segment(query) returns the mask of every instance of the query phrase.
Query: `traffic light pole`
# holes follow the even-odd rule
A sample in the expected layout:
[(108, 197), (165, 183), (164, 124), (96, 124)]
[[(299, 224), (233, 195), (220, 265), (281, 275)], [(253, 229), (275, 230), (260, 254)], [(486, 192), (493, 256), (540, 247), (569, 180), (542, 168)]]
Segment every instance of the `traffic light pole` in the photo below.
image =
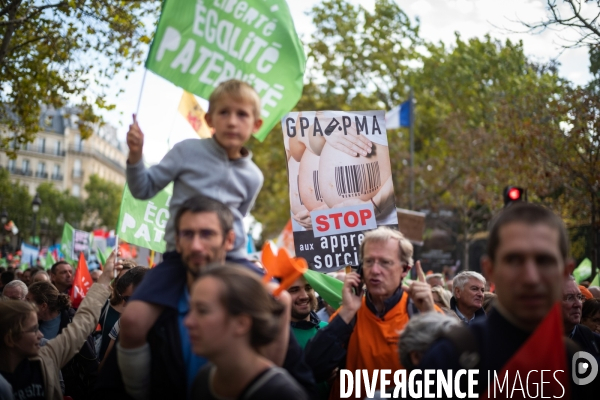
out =
[(410, 89), (409, 102), (410, 100), (410, 128), (409, 126), (410, 134), (410, 209), (414, 211), (415, 203), (415, 191), (414, 160), (414, 99), (413, 101), (414, 94), (412, 86)]

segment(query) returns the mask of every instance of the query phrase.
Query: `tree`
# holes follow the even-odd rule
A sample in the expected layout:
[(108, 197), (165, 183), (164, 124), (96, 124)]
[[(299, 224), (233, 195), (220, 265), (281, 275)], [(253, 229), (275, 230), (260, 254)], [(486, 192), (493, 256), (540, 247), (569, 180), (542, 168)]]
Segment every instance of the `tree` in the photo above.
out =
[(532, 33), (538, 33), (548, 29), (552, 29), (562, 31), (566, 29), (574, 31), (577, 37), (573, 39), (562, 38), (565, 43), (564, 47), (588, 47), (597, 48), (600, 44), (600, 24), (597, 22), (600, 17), (600, 0), (564, 0), (560, 1), (554, 0), (547, 0), (548, 18), (540, 22), (532, 23), (522, 22)]
[(95, 174), (90, 176), (89, 182), (85, 185), (85, 189), (88, 194), (88, 196), (84, 203), (85, 207), (85, 218), (88, 229), (92, 229), (99, 226), (105, 226), (109, 228), (115, 228), (118, 220), (123, 191), (123, 187), (115, 183), (105, 180)]
[(67, 102), (78, 102), (78, 123), (83, 139), (92, 134), (91, 126), (101, 121), (93, 108), (111, 109), (115, 106), (106, 103), (103, 92), (119, 71), (129, 72), (142, 61), (143, 53), (141, 43), (150, 43), (150, 38), (146, 23), (155, 21), (160, 2), (156, 1), (78, 0), (57, 0), (53, 2), (38, 0), (0, 0), (0, 101), (3, 105), (0, 109), (0, 124), (14, 136), (3, 135), (0, 149), (10, 153), (8, 143), (15, 139), (20, 144), (32, 141), (39, 130), (38, 122), (42, 103), (60, 108)]
[[(570, 226), (589, 226), (587, 239), (594, 275), (599, 263), (598, 257), (600, 222), (600, 94), (591, 88), (571, 87), (567, 85), (561, 97), (551, 97), (536, 107), (540, 112), (532, 118), (539, 120), (532, 122), (524, 118), (513, 124), (516, 133), (509, 139), (516, 145), (520, 145), (524, 150), (525, 155), (536, 167), (531, 172), (528, 184), (540, 201), (559, 212)], [(536, 100), (527, 95), (523, 100), (532, 103)], [(509, 112), (506, 117), (514, 120)]]
[[(80, 199), (70, 195), (68, 190), (61, 192), (51, 183), (44, 182), (38, 186), (37, 191), (42, 203), (37, 220), (39, 225), (38, 232), (40, 233), (40, 237), (45, 236), (46, 242), (52, 244), (60, 240), (65, 222), (78, 227), (83, 217), (84, 211), (84, 204)], [(43, 237), (41, 242), (44, 243)]]
[[(9, 220), (12, 220), (19, 230), (19, 236), (22, 238), (29, 238), (31, 234), (32, 220), (32, 211), (31, 206), (32, 198), (29, 194), (27, 187), (17, 182), (11, 182), (9, 172), (5, 169), (0, 169), (0, 211), (6, 209)], [(4, 231), (4, 227), (0, 227)]]

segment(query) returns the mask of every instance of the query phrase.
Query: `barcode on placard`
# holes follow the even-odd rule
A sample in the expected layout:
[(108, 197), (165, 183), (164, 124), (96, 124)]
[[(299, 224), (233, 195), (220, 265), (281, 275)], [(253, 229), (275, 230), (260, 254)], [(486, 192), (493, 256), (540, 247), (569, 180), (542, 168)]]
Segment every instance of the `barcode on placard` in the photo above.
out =
[(378, 189), (381, 185), (380, 172), (378, 162), (371, 162), (373, 163), (335, 167), (335, 178), (337, 191), (338, 195), (345, 198), (354, 197), (370, 193)]
[(314, 170), (313, 173), (313, 182), (316, 200), (319, 201), (323, 201), (320, 191), (319, 183), (319, 179), (318, 170)]

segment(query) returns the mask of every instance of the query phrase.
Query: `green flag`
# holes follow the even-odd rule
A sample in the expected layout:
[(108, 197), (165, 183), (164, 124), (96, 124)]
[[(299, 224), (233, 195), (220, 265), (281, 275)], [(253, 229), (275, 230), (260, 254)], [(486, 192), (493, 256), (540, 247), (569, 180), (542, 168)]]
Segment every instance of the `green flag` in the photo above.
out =
[(591, 276), (592, 268), (592, 264), (590, 259), (586, 258), (585, 258), (573, 272), (573, 276), (574, 276), (576, 281), (578, 284), (585, 280)]
[(53, 257), (51, 252), (49, 251), (48, 250), (46, 256), (45, 260), (45, 264), (44, 268), (47, 270), (51, 268), (51, 267), (56, 261)]
[(342, 303), (342, 294), (343, 282), (337, 279), (316, 271), (308, 270), (303, 276), (315, 291), (330, 305), (336, 310)]
[(599, 271), (598, 269), (595, 277), (591, 283), (590, 282), (590, 287), (593, 286), (600, 286), (600, 269)]
[(234, 78), (246, 81), (254, 87), (261, 99), (263, 124), (256, 137), (262, 141), (279, 120), (296, 105), (302, 94), (306, 58), (302, 44), (297, 35), (286, 0), (238, 1), (164, 0), (160, 19), (146, 63), (146, 68), (190, 92), (207, 99), (219, 83)]
[(104, 252), (98, 250), (98, 258), (103, 268), (105, 266), (107, 258), (111, 255), (110, 254), (113, 250), (113, 248), (107, 247)]
[(166, 243), (164, 240), (164, 232), (169, 216), (169, 203), (171, 198), (173, 185), (171, 183), (150, 200), (138, 200), (134, 198), (126, 185), (125, 186), (121, 203), (119, 219), (117, 225), (117, 234), (120, 240), (159, 252), (164, 254), (166, 247)]
[(65, 223), (63, 229), (62, 237), (61, 242), (61, 252), (63, 253), (65, 260), (71, 263), (75, 260), (72, 259), (73, 235), (74, 229), (69, 223)]

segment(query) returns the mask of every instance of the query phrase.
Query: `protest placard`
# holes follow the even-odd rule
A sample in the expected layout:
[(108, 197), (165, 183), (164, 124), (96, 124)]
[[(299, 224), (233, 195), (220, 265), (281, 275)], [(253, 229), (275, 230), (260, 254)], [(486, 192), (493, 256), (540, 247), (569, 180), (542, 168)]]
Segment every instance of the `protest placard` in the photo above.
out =
[(79, 230), (74, 229), (72, 235), (72, 243), (71, 250), (72, 248), (71, 260), (78, 260), (80, 257), (80, 253), (83, 253), (85, 259), (89, 258), (89, 253), (91, 246), (92, 237), (91, 233)]
[(320, 111), (316, 112), (292, 112), (283, 117), (282, 124), (288, 167), (293, 236), (296, 256), (306, 258), (311, 269), (323, 272), (331, 272), (348, 265), (357, 266), (359, 261), (358, 252), (365, 231), (381, 226), (388, 226), (398, 230), (398, 221), (396, 212), (385, 122), (384, 111), (345, 112), (341, 111)]

